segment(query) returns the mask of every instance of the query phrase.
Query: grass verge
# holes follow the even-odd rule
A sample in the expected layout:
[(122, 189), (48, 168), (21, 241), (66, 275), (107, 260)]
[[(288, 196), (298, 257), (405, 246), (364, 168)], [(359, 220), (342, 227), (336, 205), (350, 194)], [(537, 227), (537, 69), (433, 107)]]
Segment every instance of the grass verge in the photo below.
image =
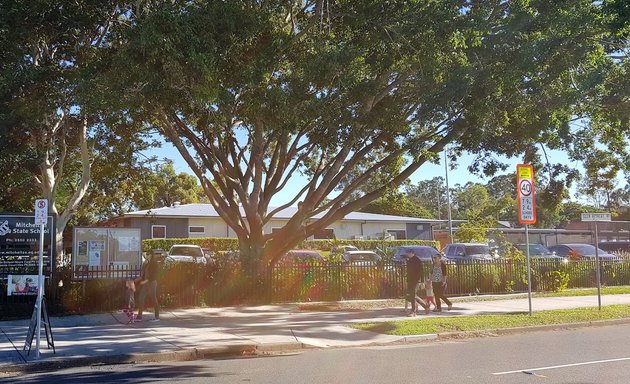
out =
[[(302, 311), (354, 311), (367, 310), (379, 308), (393, 308), (400, 307), (405, 304), (402, 298), (401, 299), (367, 300), (332, 302), (308, 303), (300, 303), (297, 307)], [(521, 294), (477, 296), (467, 296), (451, 297), (451, 301), (456, 302), (474, 302), (518, 299), (527, 298), (527, 293), (519, 293)], [(585, 289), (573, 289), (556, 292), (547, 292), (533, 293), (533, 297), (563, 297), (586, 296), (592, 296), (597, 295), (597, 288), (587, 288)], [(602, 287), (601, 291), (602, 295), (630, 294), (630, 286), (620, 286), (616, 287)]]
[(531, 316), (524, 314), (480, 315), (456, 317), (433, 317), (410, 320), (355, 324), (351, 327), (383, 334), (403, 336), (442, 333), (464, 331), (478, 331), (530, 326), (575, 323), (626, 318), (630, 318), (630, 305), (613, 305), (602, 307), (601, 311), (596, 308), (583, 308), (534, 312)]

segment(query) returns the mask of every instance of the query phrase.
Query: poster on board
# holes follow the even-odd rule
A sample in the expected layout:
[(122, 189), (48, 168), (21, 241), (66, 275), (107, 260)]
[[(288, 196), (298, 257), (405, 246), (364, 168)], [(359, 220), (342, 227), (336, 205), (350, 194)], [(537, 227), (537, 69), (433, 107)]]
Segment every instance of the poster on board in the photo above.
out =
[(89, 257), (89, 267), (96, 266), (100, 266), (102, 258), (101, 258), (105, 249), (105, 241), (101, 240), (90, 240), (89, 243), (88, 255)]
[(8, 296), (29, 295), (37, 295), (38, 291), (38, 275), (8, 275), (7, 294)]

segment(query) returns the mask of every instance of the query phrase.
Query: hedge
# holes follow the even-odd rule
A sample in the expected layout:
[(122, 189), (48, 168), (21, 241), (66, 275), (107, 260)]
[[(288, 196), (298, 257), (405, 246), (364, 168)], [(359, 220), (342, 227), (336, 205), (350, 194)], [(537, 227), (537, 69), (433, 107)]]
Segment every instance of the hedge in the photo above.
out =
[[(295, 247), (297, 249), (305, 249), (325, 251), (331, 251), (335, 246), (344, 245), (351, 245), (363, 250), (372, 250), (379, 249), (387, 253), (393, 253), (392, 249), (405, 245), (428, 245), (439, 249), (439, 242), (431, 240), (356, 240), (334, 239), (325, 239), (323, 240), (305, 240)], [(189, 244), (198, 245), (203, 248), (208, 249), (216, 253), (234, 251), (238, 250), (238, 239), (234, 238), (169, 238), (167, 239), (151, 239), (143, 240), (143, 251), (148, 251), (154, 249), (162, 249), (168, 251), (172, 245), (179, 244)]]

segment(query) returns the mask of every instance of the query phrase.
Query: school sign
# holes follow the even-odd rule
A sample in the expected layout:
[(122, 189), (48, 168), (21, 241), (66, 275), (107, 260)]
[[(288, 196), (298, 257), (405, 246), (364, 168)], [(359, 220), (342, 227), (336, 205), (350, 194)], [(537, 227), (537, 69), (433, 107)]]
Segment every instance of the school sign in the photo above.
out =
[[(36, 272), (38, 268), (40, 230), (41, 226), (36, 224), (34, 214), (0, 214), (0, 274), (4, 277), (9, 274), (25, 274)], [(44, 249), (43, 253), (44, 261), (44, 274), (50, 275), (54, 269), (55, 253), (55, 223), (52, 216), (47, 216), (47, 223), (44, 227)]]

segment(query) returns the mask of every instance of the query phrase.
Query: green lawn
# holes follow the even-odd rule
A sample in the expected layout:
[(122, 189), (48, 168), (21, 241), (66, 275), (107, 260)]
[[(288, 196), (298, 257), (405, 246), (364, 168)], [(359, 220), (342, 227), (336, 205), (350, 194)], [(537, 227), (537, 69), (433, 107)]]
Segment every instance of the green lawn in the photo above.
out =
[(596, 308), (584, 308), (535, 312), (532, 316), (525, 314), (481, 315), (454, 317), (439, 317), (419, 318), (411, 320), (381, 322), (377, 323), (364, 323), (353, 325), (352, 328), (367, 330), (374, 332), (398, 336), (430, 334), (461, 331), (478, 331), (529, 326), (559, 324), (574, 323), (626, 318), (630, 318), (630, 305), (613, 305), (602, 307), (601, 311)]

